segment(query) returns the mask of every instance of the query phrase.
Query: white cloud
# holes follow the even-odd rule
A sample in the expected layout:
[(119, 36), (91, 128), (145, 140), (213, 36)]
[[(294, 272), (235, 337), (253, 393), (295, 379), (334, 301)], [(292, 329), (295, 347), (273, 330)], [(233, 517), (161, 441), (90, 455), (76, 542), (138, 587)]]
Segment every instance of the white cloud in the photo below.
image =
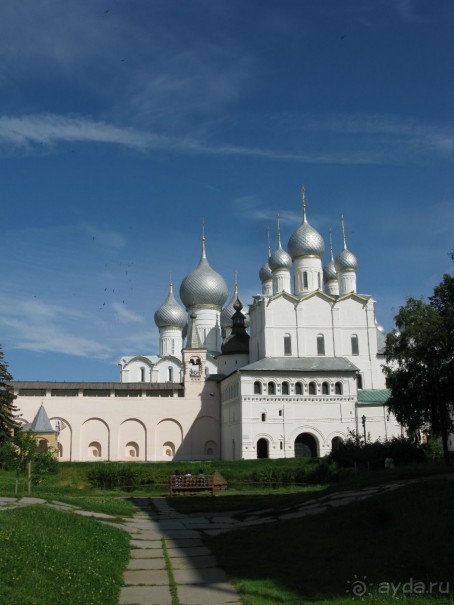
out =
[(144, 318), (140, 315), (126, 308), (125, 304), (115, 302), (110, 305), (114, 311), (116, 318), (122, 323), (131, 323), (143, 322)]
[[(435, 151), (440, 155), (448, 155), (454, 148), (454, 136), (437, 126), (419, 125), (403, 121), (396, 117), (376, 116), (331, 116), (324, 120), (308, 119), (298, 126), (302, 129), (356, 136), (355, 150), (351, 150), (351, 139), (339, 142), (341, 150), (335, 151), (331, 137), (325, 143), (331, 147), (325, 151), (293, 151), (211, 143), (192, 137), (171, 137), (127, 127), (116, 126), (108, 123), (78, 116), (64, 116), (52, 114), (19, 116), (4, 116), (0, 118), (0, 145), (28, 149), (42, 145), (49, 147), (65, 142), (114, 144), (141, 151), (164, 150), (177, 152), (213, 155), (241, 156), (315, 164), (350, 164), (357, 165), (380, 164), (397, 164), (432, 157)], [(358, 134), (371, 135), (361, 144)], [(306, 140), (305, 149), (311, 144)]]
[(87, 316), (76, 310), (59, 305), (29, 300), (9, 301), (1, 300), (0, 305), (0, 322), (5, 332), (9, 333), (11, 342), (9, 348), (23, 349), (31, 351), (62, 353), (83, 357), (100, 358), (108, 358), (111, 349), (106, 345), (93, 339), (71, 333), (63, 324), (69, 320), (76, 320), (74, 331), (80, 332), (81, 318), (87, 320)]

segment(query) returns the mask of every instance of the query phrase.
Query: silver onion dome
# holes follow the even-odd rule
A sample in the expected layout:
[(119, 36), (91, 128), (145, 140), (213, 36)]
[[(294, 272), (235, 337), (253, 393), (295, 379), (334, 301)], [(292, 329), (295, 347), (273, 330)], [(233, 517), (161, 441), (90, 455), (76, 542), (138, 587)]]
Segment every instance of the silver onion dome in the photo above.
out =
[(259, 276), (260, 280), (262, 283), (266, 281), (268, 281), (272, 279), (272, 271), (269, 264), (269, 261), (266, 261), (261, 268), (259, 272)]
[(325, 283), (335, 280), (337, 280), (337, 275), (335, 267), (334, 262), (332, 259), (323, 269), (323, 278)]
[(303, 186), (302, 190), (303, 204), (303, 221), (297, 230), (293, 233), (288, 242), (287, 249), (293, 260), (299, 257), (309, 256), (322, 258), (325, 251), (325, 244), (322, 236), (307, 222), (306, 211), (305, 191)]
[[(237, 310), (235, 306), (237, 303), (241, 304), (242, 311), (245, 316), (249, 313), (249, 308), (247, 305), (243, 305), (240, 300), (238, 290), (238, 286), (237, 282), (235, 282), (233, 295), (228, 303), (224, 308), (221, 313), (220, 319), (222, 328), (227, 328), (232, 327), (233, 323), (232, 317)], [(249, 323), (247, 316), (245, 322), (245, 326), (248, 327)]]
[(268, 227), (267, 231), (268, 247), (268, 258), (266, 262), (262, 266), (259, 272), (259, 278), (262, 284), (267, 281), (272, 280), (272, 271), (269, 264), (269, 260), (271, 255), (270, 240), (270, 232)]
[(332, 234), (330, 229), (330, 251), (331, 259), (323, 269), (323, 278), (325, 283), (335, 280), (337, 280), (337, 273), (335, 268), (333, 252)]
[(281, 245), (279, 245), (278, 249), (272, 254), (269, 260), (269, 265), (271, 270), (274, 271), (281, 269), (290, 270), (292, 265), (292, 260), (289, 254), (283, 249)]
[(187, 308), (197, 305), (210, 305), (218, 307), (222, 307), (226, 301), (228, 296), (228, 290), (227, 285), (223, 277), (211, 268), (206, 257), (205, 244), (205, 238), (203, 235), (202, 240), (202, 254), (198, 265), (195, 270), (185, 277), (180, 287), (180, 297), (182, 301)]
[(343, 236), (343, 249), (339, 255), (334, 259), (335, 268), (337, 272), (356, 272), (358, 267), (358, 262), (354, 254), (348, 250), (346, 240), (344, 220), (342, 215), (341, 221)]
[(278, 247), (276, 251), (270, 256), (268, 263), (272, 272), (279, 270), (290, 270), (292, 265), (292, 260), (289, 254), (282, 248), (281, 241), (280, 225), (279, 216), (278, 217)]
[(348, 249), (344, 248), (340, 254), (336, 257), (334, 262), (336, 271), (339, 272), (356, 272), (358, 267), (358, 262), (354, 254), (349, 251)]
[(156, 311), (154, 315), (154, 320), (158, 328), (169, 327), (174, 327), (182, 330), (186, 327), (187, 321), (187, 315), (184, 309), (175, 298), (173, 292), (173, 287), (172, 282), (170, 282), (168, 295), (166, 299)]

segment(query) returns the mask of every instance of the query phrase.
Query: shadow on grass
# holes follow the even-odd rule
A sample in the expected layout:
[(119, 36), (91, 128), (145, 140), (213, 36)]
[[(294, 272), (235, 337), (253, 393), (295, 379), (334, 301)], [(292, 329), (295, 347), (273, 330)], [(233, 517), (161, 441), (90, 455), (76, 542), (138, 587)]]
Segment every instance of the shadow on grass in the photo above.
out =
[[(454, 556), (454, 517), (452, 513), (454, 481), (441, 479), (410, 486), (316, 516), (262, 525), (204, 538), (221, 566), (235, 582), (245, 605), (284, 603), (288, 605), (309, 602), (351, 603), (356, 594), (352, 591), (364, 588), (364, 595), (357, 594), (358, 600), (387, 603), (397, 601), (428, 603), (437, 598), (437, 603), (453, 603), (452, 594), (445, 594), (446, 588), (454, 590), (454, 575), (452, 563)], [(431, 593), (423, 595), (414, 593), (415, 588)], [(430, 586), (430, 582), (439, 584)]]

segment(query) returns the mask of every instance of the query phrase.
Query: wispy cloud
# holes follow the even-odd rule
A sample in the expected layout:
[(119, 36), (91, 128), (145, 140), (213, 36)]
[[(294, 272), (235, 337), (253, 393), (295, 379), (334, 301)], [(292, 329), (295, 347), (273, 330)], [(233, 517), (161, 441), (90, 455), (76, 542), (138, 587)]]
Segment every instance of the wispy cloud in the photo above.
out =
[[(59, 143), (90, 143), (113, 144), (141, 151), (163, 150), (184, 153), (249, 157), (314, 164), (366, 165), (389, 164), (400, 164), (409, 161), (418, 161), (435, 153), (447, 156), (454, 150), (454, 134), (437, 126), (419, 125), (396, 117), (382, 116), (329, 116), (323, 120), (309, 116), (298, 124), (301, 130), (333, 133), (343, 135), (353, 135), (357, 138), (354, 150), (350, 140), (338, 142), (339, 151), (329, 149), (334, 144), (330, 136), (325, 140), (327, 151), (294, 151), (208, 142), (194, 137), (171, 137), (129, 127), (123, 127), (78, 116), (64, 116), (52, 114), (19, 116), (4, 116), (0, 118), (0, 145), (28, 150), (44, 146), (51, 148)], [(368, 140), (357, 139), (358, 135), (364, 135)], [(310, 142), (306, 141), (305, 147), (309, 148)]]
[(140, 315), (126, 308), (125, 304), (115, 302), (110, 305), (114, 311), (116, 318), (122, 323), (137, 323), (144, 322), (144, 318)]
[(23, 300), (12, 302), (1, 300), (0, 305), (0, 323), (5, 331), (10, 331), (14, 336), (14, 342), (9, 344), (9, 348), (22, 349), (41, 352), (63, 353), (77, 356), (103, 359), (108, 357), (111, 351), (107, 345), (75, 333), (71, 333), (68, 328), (62, 326), (69, 320), (76, 320), (74, 332), (80, 332), (80, 320), (87, 317), (79, 311), (56, 304)]

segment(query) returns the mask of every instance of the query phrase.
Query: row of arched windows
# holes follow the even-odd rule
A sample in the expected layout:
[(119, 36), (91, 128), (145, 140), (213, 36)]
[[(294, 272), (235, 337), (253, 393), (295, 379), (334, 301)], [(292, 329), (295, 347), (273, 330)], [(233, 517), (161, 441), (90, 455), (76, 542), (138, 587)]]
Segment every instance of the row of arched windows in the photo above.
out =
[[(280, 384), (281, 395), (290, 395), (293, 386), (293, 394), (298, 395), (315, 395), (319, 393), (323, 395), (328, 395), (332, 394), (341, 395), (343, 394), (343, 384), (339, 381), (333, 384), (326, 381), (321, 382), (311, 381), (309, 383), (301, 382), (297, 382), (293, 385), (286, 381), (285, 381)], [(272, 381), (265, 384), (260, 381), (254, 381), (254, 394), (261, 394), (266, 393), (269, 395), (276, 395), (279, 385)]]

